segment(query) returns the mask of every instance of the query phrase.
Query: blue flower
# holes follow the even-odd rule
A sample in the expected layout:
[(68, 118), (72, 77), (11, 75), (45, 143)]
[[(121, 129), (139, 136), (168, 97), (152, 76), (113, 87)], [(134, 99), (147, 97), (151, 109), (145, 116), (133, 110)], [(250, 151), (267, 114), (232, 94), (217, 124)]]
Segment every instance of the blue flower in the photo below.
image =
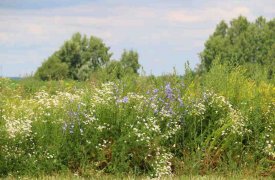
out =
[(127, 103), (129, 100), (127, 96), (125, 96), (122, 100), (123, 103)]
[(153, 92), (154, 94), (158, 93), (159, 90), (158, 89), (154, 89)]
[(170, 85), (170, 83), (167, 83), (165, 87), (165, 92), (168, 99), (172, 99), (173, 97), (173, 91)]

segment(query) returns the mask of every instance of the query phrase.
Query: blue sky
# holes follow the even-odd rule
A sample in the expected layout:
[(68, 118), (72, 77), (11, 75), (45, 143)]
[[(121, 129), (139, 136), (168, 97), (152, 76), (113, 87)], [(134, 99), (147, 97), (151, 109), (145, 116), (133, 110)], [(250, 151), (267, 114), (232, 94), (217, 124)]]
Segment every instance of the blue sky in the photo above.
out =
[(22, 76), (33, 73), (41, 64), (46, 59), (63, 44), (64, 41), (70, 38), (73, 33), (78, 32), (99, 37), (110, 47), (113, 54), (113, 59), (118, 59), (124, 49), (133, 49), (139, 52), (140, 58), (140, 62), (147, 74), (153, 74), (157, 75), (172, 72), (174, 66), (179, 74), (184, 72), (184, 65), (188, 59), (193, 69), (200, 61), (197, 53), (202, 51), (205, 41), (214, 30), (217, 23), (223, 20), (228, 22), (232, 19), (242, 15), (253, 21), (259, 16), (263, 16), (270, 19), (275, 17), (275, 0), (207, 0), (209, 1), (197, 0), (190, 1), (184, 0), (141, 0), (137, 1), (115, 0), (39, 0), (0, 0), (0, 75), (5, 76)]

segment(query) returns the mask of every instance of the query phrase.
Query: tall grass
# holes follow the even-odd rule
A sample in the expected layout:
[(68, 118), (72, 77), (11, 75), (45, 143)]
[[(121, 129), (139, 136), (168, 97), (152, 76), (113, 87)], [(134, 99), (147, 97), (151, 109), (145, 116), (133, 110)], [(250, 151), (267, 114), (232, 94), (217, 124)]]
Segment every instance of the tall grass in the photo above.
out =
[(52, 174), (68, 171), (82, 175), (90, 171), (104, 172), (111, 174), (121, 174), (144, 175), (151, 177), (159, 177), (184, 174), (200, 174), (234, 172), (249, 169), (260, 175), (272, 175), (275, 165), (274, 139), (275, 99), (275, 88), (273, 82), (263, 78), (263, 73), (253, 77), (249, 75), (247, 67), (240, 67), (232, 69), (228, 66), (216, 64), (208, 73), (198, 76), (190, 71), (183, 77), (174, 74), (158, 77), (151, 76), (127, 77), (112, 82), (96, 81), (79, 82), (71, 81), (43, 82), (30, 79), (21, 81), (13, 81), (6, 79), (0, 79), (1, 91), (0, 156), (0, 172), (1, 176)]

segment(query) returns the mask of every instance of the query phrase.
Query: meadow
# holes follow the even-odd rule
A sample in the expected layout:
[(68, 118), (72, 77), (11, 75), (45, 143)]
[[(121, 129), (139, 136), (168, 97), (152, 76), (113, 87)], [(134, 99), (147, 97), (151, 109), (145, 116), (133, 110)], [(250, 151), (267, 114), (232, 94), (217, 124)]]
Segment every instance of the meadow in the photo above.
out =
[(210, 71), (201, 75), (195, 74), (187, 68), (184, 76), (180, 76), (175, 73), (159, 76), (127, 76), (121, 79), (108, 80), (103, 77), (84, 81), (63, 80), (57, 81), (42, 81), (31, 78), (19, 80), (0, 78), (0, 177), (7, 177), (55, 175), (68, 172), (81, 177), (92, 177), (96, 174), (101, 173), (108, 175), (135, 176), (155, 178), (190, 176), (218, 174), (226, 175), (241, 173), (255, 177), (274, 177), (275, 165), (275, 120), (275, 86), (274, 80), (267, 79), (264, 71), (254, 71), (251, 76), (248, 68), (244, 66), (239, 66), (232, 69), (228, 65), (215, 64)]

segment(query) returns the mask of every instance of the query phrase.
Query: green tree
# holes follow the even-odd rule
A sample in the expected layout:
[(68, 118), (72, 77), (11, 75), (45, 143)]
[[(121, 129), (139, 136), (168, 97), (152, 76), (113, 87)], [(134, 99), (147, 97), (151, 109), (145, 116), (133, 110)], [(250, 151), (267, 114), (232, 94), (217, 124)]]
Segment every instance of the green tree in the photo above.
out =
[(205, 49), (200, 53), (201, 63), (199, 68), (199, 72), (209, 71), (214, 60), (219, 58), (219, 62), (223, 64), (225, 63), (234, 66), (242, 65), (248, 63), (255, 63), (264, 66), (271, 66), (270, 59), (273, 58), (269, 58), (272, 47), (275, 42), (275, 26), (274, 19), (268, 22), (262, 17), (257, 18), (254, 22), (249, 22), (245, 17), (241, 16), (236, 19), (232, 20), (228, 26), (223, 20), (218, 24), (214, 32), (205, 43)]
[(216, 27), (216, 29), (213, 35), (214, 36), (220, 36), (225, 37), (228, 29), (228, 26), (224, 20), (222, 20)]
[(83, 63), (83, 60), (81, 56), (82, 55), (81, 46), (79, 42), (75, 40), (76, 35), (76, 33), (72, 38), (71, 40), (65, 42), (63, 46), (55, 53), (56, 56), (60, 58), (60, 60), (68, 65), (69, 69), (69, 77), (75, 79), (77, 79), (77, 72)]
[(223, 48), (226, 47), (227, 47), (228, 42), (226, 39), (219, 35), (215, 36), (211, 36), (208, 41), (206, 41), (204, 50), (200, 55), (202, 61), (199, 69), (202, 71), (208, 71), (211, 67), (213, 61), (218, 58), (221, 60), (224, 60), (228, 58), (227, 55), (227, 49)]
[(48, 60), (43, 63), (41, 67), (40, 66), (34, 76), (42, 80), (61, 80), (67, 78), (69, 71), (68, 65), (65, 63), (61, 62), (61, 60), (56, 56), (54, 55), (50, 57), (49, 56)]
[(120, 61), (125, 72), (127, 73), (127, 72), (131, 73), (131, 72), (135, 74), (138, 74), (138, 71), (141, 66), (138, 61), (139, 57), (137, 52), (132, 50), (129, 51), (125, 50), (124, 51), (121, 56)]
[(237, 40), (238, 42), (238, 39), (247, 29), (249, 25), (249, 24), (248, 20), (244, 17), (243, 16), (239, 16), (237, 19), (233, 19), (230, 23), (230, 29), (229, 27), (227, 33), (231, 43), (234, 44)]
[(105, 45), (102, 40), (96, 37), (92, 36), (88, 39), (85, 34), (83, 37), (80, 33), (75, 33), (70, 40), (64, 42), (64, 43), (59, 50), (55, 52), (53, 56), (56, 56), (63, 63), (67, 64), (69, 70), (68, 74), (68, 78), (79, 80), (86, 80), (92, 73), (100, 68), (105, 66), (110, 59), (112, 55), (109, 51), (110, 48)]

